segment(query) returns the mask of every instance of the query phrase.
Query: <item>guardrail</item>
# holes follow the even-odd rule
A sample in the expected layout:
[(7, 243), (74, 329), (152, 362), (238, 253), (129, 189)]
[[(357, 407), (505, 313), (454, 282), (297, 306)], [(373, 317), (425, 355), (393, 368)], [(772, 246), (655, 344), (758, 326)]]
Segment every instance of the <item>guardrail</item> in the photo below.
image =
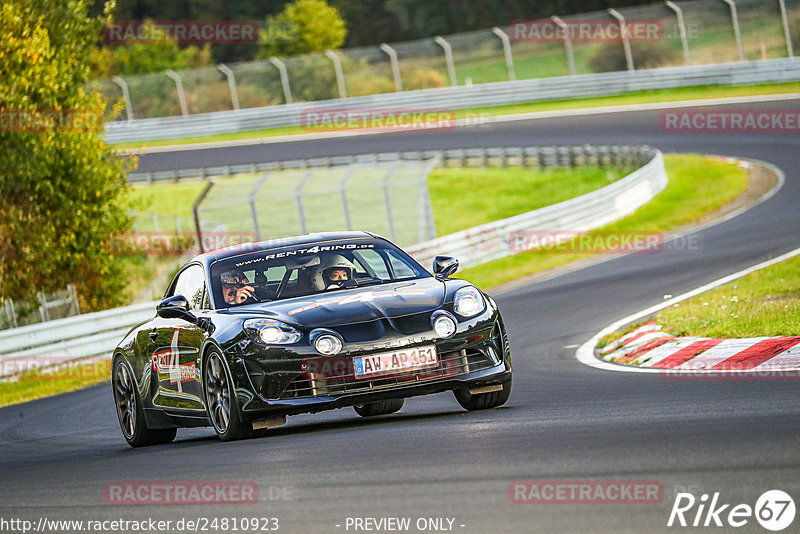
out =
[(8, 330), (0, 331), (0, 377), (15, 376), (22, 371), (49, 367), (71, 361), (87, 359), (100, 356), (109, 358), (111, 352), (132, 326), (152, 318), (155, 313), (156, 302), (149, 302), (125, 307), (84, 314)]
[[(427, 159), (437, 157), (445, 164), (537, 166), (599, 164), (628, 164), (642, 166), (629, 175), (601, 189), (561, 203), (424, 242), (405, 249), (424, 265), (429, 265), (435, 254), (448, 254), (458, 256), (463, 265), (467, 266), (509, 255), (508, 237), (512, 232), (526, 230), (568, 228), (572, 230), (587, 230), (610, 222), (636, 209), (664, 188), (667, 180), (661, 152), (649, 147), (605, 147), (578, 146), (564, 147), (491, 148), (385, 154), (373, 155), (374, 159), (387, 158)], [(132, 327), (155, 316), (156, 301), (109, 310), (80, 315), (24, 327), (0, 331), (0, 377), (13, 376), (26, 369), (49, 367), (73, 361), (110, 357), (115, 346)]]
[(421, 264), (428, 266), (436, 255), (448, 255), (458, 257), (462, 266), (471, 266), (508, 256), (514, 253), (512, 249), (514, 237), (518, 232), (535, 231), (565, 231), (582, 232), (603, 226), (632, 212), (650, 200), (667, 185), (667, 177), (662, 154), (659, 150), (641, 146), (636, 152), (639, 156), (648, 158), (649, 162), (624, 178), (593, 192), (556, 204), (516, 216), (440, 237), (405, 249)]
[(643, 164), (640, 153), (637, 149), (626, 146), (575, 146), (507, 147), (393, 152), (312, 158), (305, 159), (218, 166), (129, 173), (127, 178), (132, 182), (148, 182), (169, 181), (178, 182), (184, 179), (208, 179), (216, 177), (226, 178), (238, 174), (252, 174), (287, 169), (300, 169), (364, 164), (387, 163), (398, 161), (430, 161), (437, 157), (444, 167), (454, 164), (461, 166), (506, 166), (512, 158), (517, 158), (516, 164), (524, 167), (543, 168), (550, 166), (574, 166), (584, 164), (601, 165), (634, 165)]
[(800, 81), (800, 57), (740, 62), (711, 65), (702, 65), (533, 79), (391, 93), (294, 104), (288, 104), (175, 117), (130, 120), (105, 123), (105, 139), (107, 143), (120, 143), (241, 132), (279, 127), (302, 126), (302, 112), (347, 109), (365, 110), (387, 108), (395, 110), (454, 110), (566, 99), (614, 95), (634, 91), (664, 89), (709, 85), (740, 85)]

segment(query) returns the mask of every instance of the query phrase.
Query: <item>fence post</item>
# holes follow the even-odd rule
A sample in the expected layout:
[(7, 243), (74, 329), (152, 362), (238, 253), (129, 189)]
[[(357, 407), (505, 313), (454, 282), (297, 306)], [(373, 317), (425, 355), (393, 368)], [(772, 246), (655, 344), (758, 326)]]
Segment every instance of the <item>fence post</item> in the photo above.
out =
[(37, 297), (40, 303), (39, 312), (40, 310), (40, 315), (42, 322), (46, 322), (50, 320), (49, 317), (49, 311), (47, 305), (47, 301), (46, 296), (42, 291), (37, 292)]
[(303, 179), (296, 189), (295, 194), (298, 211), (301, 233), (302, 234), (308, 234), (307, 226), (307, 222), (305, 217), (304, 206), (302, 198), (302, 191), (313, 176), (313, 169), (307, 169)]
[(175, 81), (180, 104), (181, 110), (183, 116), (188, 116), (188, 110), (181, 78), (173, 69), (169, 69), (166, 71), (166, 75)]
[(249, 202), (252, 220), (255, 236), (257, 241), (262, 241), (260, 229), (255, 202), (256, 202), (256, 196), (265, 183), (269, 176), (269, 173), (265, 173), (257, 182), (249, 194)]
[(134, 119), (134, 116), (130, 97), (129, 90), (127, 83), (124, 79), (118, 76), (113, 76), (112, 81), (120, 87), (122, 91), (125, 105), (127, 120), (130, 121)]
[(730, 8), (732, 23), (735, 37), (737, 45), (738, 53), (740, 61), (745, 61), (745, 59), (741, 37), (736, 6), (733, 0), (723, 0)]
[(203, 189), (197, 198), (193, 203), (191, 208), (193, 216), (197, 238), (199, 251), (201, 253), (205, 252), (203, 244), (201, 227), (199, 218), (198, 209), (203, 200), (205, 199), (208, 193), (215, 183), (208, 179)]
[(383, 43), (378, 47), (389, 56), (392, 71), (396, 90), (396, 92), (402, 92), (402, 82), (400, 74), (398, 57), (396, 51), (392, 47), (385, 43)]
[(71, 299), (74, 306), (75, 314), (73, 315), (80, 315), (80, 309), (77, 294), (76, 288), (73, 284), (69, 284), (67, 287), (68, 294), (70, 299)]
[(508, 35), (498, 27), (493, 27), (492, 30), (494, 34), (500, 38), (503, 46), (504, 54), (508, 73), (509, 81), (515, 81), (516, 79), (512, 53), (510, 45), (510, 41)]
[(231, 96), (232, 105), (234, 110), (239, 110), (240, 108), (237, 89), (235, 79), (234, 73), (226, 64), (220, 64), (216, 67), (226, 76)]
[(347, 98), (346, 89), (342, 67), (341, 60), (338, 55), (331, 50), (325, 50), (324, 53), (332, 62), (334, 66), (335, 73), (337, 81), (338, 90), (340, 99)]
[(572, 47), (570, 32), (568, 26), (560, 17), (552, 16), (551, 19), (564, 31), (564, 43), (568, 58), (568, 66), (571, 77), (576, 75), (576, 71), (573, 48)]
[(389, 188), (389, 181), (396, 171), (397, 167), (396, 165), (392, 165), (382, 179), (382, 184), (385, 208), (386, 211), (390, 234), (392, 241), (396, 241), (397, 239), (396, 231), (393, 218), (391, 206), (391, 202)]
[(14, 306), (13, 301), (9, 299), (5, 299), (4, 302), (5, 312), (7, 316), (12, 327), (16, 328), (18, 325)]
[(785, 0), (779, 0), (781, 14), (788, 55), (790, 58), (794, 57), (793, 54), (793, 45), (792, 45), (788, 21), (788, 18), (785, 4)]
[(340, 183), (340, 193), (345, 219), (346, 226), (348, 230), (352, 230), (353, 228), (346, 190), (347, 184), (354, 175), (356, 168), (354, 167), (349, 169)]
[(690, 51), (688, 45), (688, 39), (682, 9), (670, 0), (666, 0), (666, 5), (676, 13), (677, 20), (683, 51), (686, 66), (687, 65), (691, 65)]
[(627, 32), (626, 23), (624, 17), (619, 12), (612, 8), (608, 8), (608, 12), (618, 21), (620, 28), (620, 32), (622, 39), (628, 71), (633, 71), (634, 67), (630, 43)]
[(451, 87), (457, 87), (458, 85), (451, 45), (446, 40), (440, 36), (435, 36), (434, 41), (442, 47), (444, 51)]
[(268, 60), (272, 64), (278, 69), (280, 76), (283, 91), (285, 99), (285, 104), (290, 104), (293, 102), (291, 93), (287, 71), (284, 63), (280, 59), (273, 57)]

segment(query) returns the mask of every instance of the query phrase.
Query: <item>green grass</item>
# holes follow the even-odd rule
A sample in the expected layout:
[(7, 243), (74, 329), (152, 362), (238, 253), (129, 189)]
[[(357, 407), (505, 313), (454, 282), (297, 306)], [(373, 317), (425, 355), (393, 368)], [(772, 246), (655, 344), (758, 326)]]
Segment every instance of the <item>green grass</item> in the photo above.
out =
[[(779, 94), (800, 92), (800, 82), (746, 86), (707, 86), (662, 90), (633, 92), (622, 95), (592, 98), (553, 101), (493, 107), (485, 107), (454, 111), (457, 119), (473, 117), (479, 114), (496, 116), (522, 113), (636, 104), (701, 99)], [(240, 140), (309, 133), (304, 127), (294, 126), (235, 133), (149, 141), (145, 142), (115, 144), (114, 147), (119, 149), (152, 147), (196, 143)]]
[(800, 257), (796, 256), (780, 263), (752, 273), (743, 278), (680, 303), (657, 314), (654, 319), (665, 331), (678, 336), (696, 336), (726, 338), (734, 338), (768, 336), (800, 336)]
[[(666, 232), (699, 220), (731, 201), (747, 189), (748, 173), (736, 164), (713, 158), (695, 155), (665, 155), (665, 163), (669, 180), (667, 187), (649, 202), (627, 217), (590, 233), (590, 235), (600, 235), (607, 232)], [(580, 259), (591, 257), (591, 253), (548, 252), (535, 250), (510, 256), (462, 270), (458, 276), (468, 280), (483, 288), (488, 289)]]
[(75, 362), (53, 372), (32, 371), (24, 373), (17, 381), (9, 382), (0, 382), (0, 407), (37, 399), (84, 388), (108, 380), (111, 373), (111, 360), (93, 363), (83, 364)]
[(600, 188), (621, 178), (631, 170), (607, 167), (559, 168), (540, 170), (513, 168), (437, 168), (429, 175), (428, 182), (436, 227), (438, 235), (446, 235), (457, 231), (520, 214), (576, 197)]

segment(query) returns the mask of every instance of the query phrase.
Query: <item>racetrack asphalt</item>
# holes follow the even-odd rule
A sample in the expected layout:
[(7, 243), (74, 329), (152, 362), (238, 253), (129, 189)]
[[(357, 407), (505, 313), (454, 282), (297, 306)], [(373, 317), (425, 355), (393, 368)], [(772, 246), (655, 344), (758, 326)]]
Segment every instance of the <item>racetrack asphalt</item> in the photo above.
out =
[[(661, 132), (658, 110), (502, 123), (445, 132), (428, 131), (142, 155), (140, 170), (372, 152), (441, 148), (576, 144), (650, 144), (666, 152), (695, 152), (752, 158), (769, 162), (786, 172), (786, 183), (776, 195), (735, 218), (701, 230), (701, 250), (674, 250), (621, 257), (494, 295), (506, 321), (514, 358), (514, 387), (510, 400), (502, 409), (465, 413), (449, 393), (409, 399), (400, 413), (367, 421), (348, 409), (290, 418), (287, 426), (271, 430), (268, 437), (232, 443), (218, 442), (210, 429), (181, 430), (174, 444), (133, 450), (125, 444), (116, 420), (109, 384), (0, 410), (0, 518), (64, 519), (278, 517), (281, 532), (355, 532), (346, 526), (348, 517), (411, 517), (413, 533), (417, 518), (453, 517), (453, 530), (462, 533), (511, 532), (668, 532), (667, 524), (676, 493), (686, 487), (696, 496), (718, 492), (720, 503), (753, 505), (764, 491), (780, 488), (800, 503), (800, 408), (797, 381), (668, 380), (659, 375), (618, 373), (586, 367), (575, 359), (575, 347), (616, 319), (703, 284), (800, 246), (800, 172), (797, 165), (800, 137), (795, 133), (681, 134)], [(246, 481), (258, 483), (261, 498), (257, 504), (232, 506), (110, 506), (104, 501), (104, 486), (110, 482), (141, 481)], [(657, 504), (514, 504), (509, 497), (509, 484), (516, 480), (586, 480), (656, 481), (663, 486), (663, 499)], [(776, 103), (727, 106), (733, 108), (798, 110), (799, 100)], [(292, 499), (270, 499), (270, 486), (290, 489)], [(765, 532), (752, 516), (738, 532)], [(693, 521), (697, 507), (685, 516)], [(788, 531), (797, 531), (798, 517)]]

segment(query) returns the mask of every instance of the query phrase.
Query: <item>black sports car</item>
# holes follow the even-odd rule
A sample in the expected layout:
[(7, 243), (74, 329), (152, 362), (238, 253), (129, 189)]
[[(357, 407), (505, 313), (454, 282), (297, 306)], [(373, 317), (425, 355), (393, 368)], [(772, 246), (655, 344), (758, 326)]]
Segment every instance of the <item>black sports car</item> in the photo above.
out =
[(157, 317), (132, 329), (114, 351), (112, 371), (113, 392), (122, 432), (132, 447), (174, 440), (177, 427), (212, 426), (223, 441), (243, 438), (286, 422), (285, 416), (351, 406), (363, 417), (398, 412), (406, 397), (452, 390), (459, 403), (468, 410), (496, 407), (506, 402), (511, 390), (511, 356), (503, 322), (495, 302), (466, 281), (448, 278), (459, 267), (456, 258), (438, 256), (433, 263), (434, 276), (387, 239), (364, 232), (315, 234), (224, 249), (197, 256), (178, 272), (157, 307)]

